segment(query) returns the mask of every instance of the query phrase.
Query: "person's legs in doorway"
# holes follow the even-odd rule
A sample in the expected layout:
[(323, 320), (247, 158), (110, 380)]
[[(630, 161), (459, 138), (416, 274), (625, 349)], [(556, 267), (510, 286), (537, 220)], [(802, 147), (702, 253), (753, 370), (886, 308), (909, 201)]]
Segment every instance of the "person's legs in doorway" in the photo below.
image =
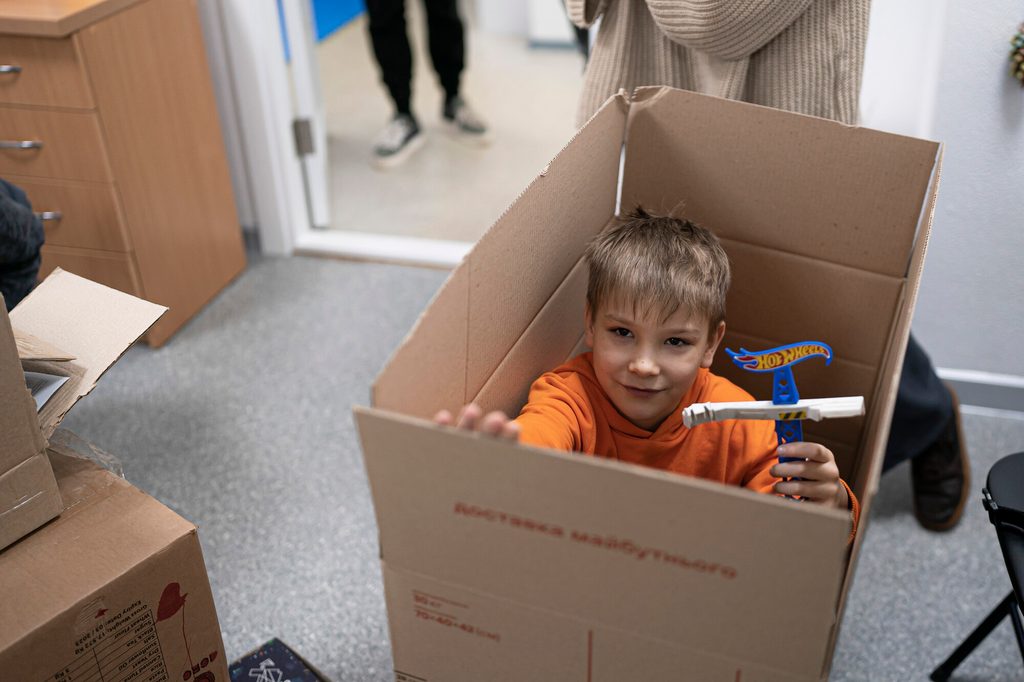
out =
[(487, 144), (489, 140), (487, 127), (481, 118), (466, 102), (460, 93), (461, 76), (465, 66), (465, 32), (463, 23), (458, 13), (456, 0), (424, 0), (426, 9), (428, 30), (428, 44), (432, 62), (444, 94), (442, 117), (449, 130), (463, 140), (478, 144)]
[(375, 163), (381, 167), (391, 167), (404, 162), (423, 142), (423, 135), (411, 108), (412, 57), (406, 26), (404, 0), (366, 0), (369, 32), (374, 54), (379, 66), (382, 80), (392, 100), (395, 110), (394, 116), (377, 138), (374, 144)]

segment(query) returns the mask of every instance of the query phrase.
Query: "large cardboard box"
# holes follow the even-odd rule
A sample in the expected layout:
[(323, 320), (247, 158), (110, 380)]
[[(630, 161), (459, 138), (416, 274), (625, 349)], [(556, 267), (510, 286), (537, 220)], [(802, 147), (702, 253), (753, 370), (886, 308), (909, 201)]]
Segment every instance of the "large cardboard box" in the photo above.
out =
[[(6, 307), (0, 304), (0, 421), (0, 550), (59, 514), (63, 507), (45, 451), (48, 438), (73, 405), (92, 390), (99, 378), (167, 309), (57, 269), (7, 315)], [(39, 412), (26, 384), (25, 370), (69, 377)]]
[[(396, 677), (420, 682), (444, 680), (817, 680), (827, 677), (846, 591), (865, 528), (848, 548), (846, 513), (612, 461), (518, 446), (430, 425), (431, 414), (472, 401), (514, 414), (524, 402), (531, 379), (581, 350), (586, 273), (581, 258), (587, 241), (637, 204), (662, 213), (675, 208), (718, 233), (735, 269), (724, 347), (760, 349), (810, 339), (831, 343), (836, 358), (831, 365), (804, 363), (796, 374), (803, 397), (864, 395), (866, 416), (807, 425), (806, 435), (832, 448), (867, 517), (876, 489), (934, 206), (941, 151), (939, 144), (665, 88), (640, 88), (630, 101), (621, 95), (609, 100), (494, 225), (457, 268), (376, 380), (372, 408), (355, 409), (377, 516)], [(741, 372), (721, 354), (714, 368), (763, 400), (771, 396), (770, 378)]]
[(82, 458), (69, 456), (59, 446), (49, 453), (66, 509), (59, 518), (0, 553), (0, 679), (23, 681), (75, 682), (90, 680), (125, 682), (224, 682), (228, 679), (226, 660), (209, 582), (195, 526), (120, 478)]

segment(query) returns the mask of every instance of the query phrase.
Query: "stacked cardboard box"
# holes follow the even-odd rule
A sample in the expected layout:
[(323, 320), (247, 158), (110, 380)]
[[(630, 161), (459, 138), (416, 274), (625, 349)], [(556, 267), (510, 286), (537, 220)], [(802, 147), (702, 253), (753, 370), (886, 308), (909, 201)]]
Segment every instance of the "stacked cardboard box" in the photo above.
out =
[[(0, 312), (0, 437), (0, 550), (59, 514), (62, 508), (54, 478), (45, 454), (47, 439), (71, 407), (91, 390), (99, 378), (167, 309), (57, 269), (7, 316), (5, 305)], [(25, 370), (69, 377), (38, 413), (35, 402), (26, 387)]]
[[(617, 95), (598, 112), (496, 223), (455, 271), (376, 380), (372, 408), (356, 410), (376, 510), (396, 676), (413, 680), (815, 680), (826, 678), (863, 527), (851, 550), (847, 545), (848, 517), (842, 512), (607, 460), (534, 449), (435, 427), (428, 420), (435, 411), (473, 401), (514, 414), (524, 402), (531, 379), (581, 351), (586, 275), (581, 256), (588, 241), (636, 204), (663, 213), (676, 209), (717, 233), (729, 253), (734, 272), (724, 346), (758, 350), (805, 339), (829, 342), (836, 361), (802, 365), (797, 377), (803, 397), (865, 395), (867, 415), (807, 426), (806, 437), (830, 446), (868, 515), (876, 489), (934, 207), (941, 153), (939, 144), (665, 88), (640, 88), (631, 100)], [(763, 399), (771, 395), (770, 379), (742, 372), (721, 356), (713, 368)]]
[[(16, 463), (0, 481), (0, 553), (0, 679), (64, 682), (87, 680), (212, 682), (227, 679), (227, 669), (215, 610), (195, 526), (115, 475), (76, 455), (58, 440), (46, 443), (68, 410), (93, 388), (99, 378), (167, 309), (62, 271), (56, 270), (9, 314), (0, 311), (0, 394), (5, 408), (0, 413), (0, 463)], [(69, 377), (39, 411), (26, 386), (25, 371)]]
[(0, 669), (4, 680), (64, 682), (107, 680), (142, 682), (211, 682), (228, 680), (226, 660), (210, 587), (195, 526), (117, 476), (58, 447), (48, 453), (66, 506), (59, 518), (0, 553)]

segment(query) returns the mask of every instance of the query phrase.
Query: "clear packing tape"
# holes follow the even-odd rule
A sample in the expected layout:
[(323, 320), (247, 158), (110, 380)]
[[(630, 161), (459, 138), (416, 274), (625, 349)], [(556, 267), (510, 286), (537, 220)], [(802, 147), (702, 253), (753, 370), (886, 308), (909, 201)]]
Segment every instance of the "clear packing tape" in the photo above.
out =
[(125, 479), (121, 459), (100, 448), (66, 428), (59, 428), (50, 436), (48, 448), (64, 455), (88, 460), (109, 471), (120, 478)]

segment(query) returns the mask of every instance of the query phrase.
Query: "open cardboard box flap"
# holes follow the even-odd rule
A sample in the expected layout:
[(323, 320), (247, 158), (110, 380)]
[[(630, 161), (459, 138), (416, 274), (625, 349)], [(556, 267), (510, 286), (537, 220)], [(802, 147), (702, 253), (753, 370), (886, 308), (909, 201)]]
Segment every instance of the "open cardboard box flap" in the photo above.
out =
[(28, 333), (14, 328), (13, 332), (19, 358), (23, 361), (37, 361), (64, 362), (74, 360), (74, 356)]
[[(32, 455), (42, 453), (45, 443), (39, 428), (35, 403), (26, 387), (18, 352), (7, 311), (0, 296), (0, 404), (4, 405), (0, 412), (0, 474), (5, 474)], [(17, 500), (12, 497), (9, 505), (0, 504), (0, 519), (4, 519), (3, 514), (11, 509)], [(13, 492), (15, 485), (8, 480), (7, 485)]]
[(51, 364), (58, 374), (70, 374), (71, 378), (46, 405), (39, 417), (44, 436), (48, 437), (75, 403), (92, 390), (100, 376), (143, 334), (151, 327), (167, 308), (135, 297), (69, 273), (58, 268), (32, 291), (10, 314), (11, 325), (22, 339), (36, 338), (46, 345), (43, 354), (74, 357), (73, 361)]
[[(611, 98), (501, 217), (454, 271), (375, 381), (372, 409), (356, 409), (387, 567), (595, 621), (612, 617), (650, 638), (704, 645), (708, 651), (811, 679), (826, 675), (848, 580), (864, 528), (846, 556), (843, 514), (722, 486), (591, 458), (541, 451), (436, 428), (423, 419), (475, 399), (485, 409), (518, 413), (532, 379), (581, 350), (586, 273), (581, 260), (587, 241), (638, 204), (657, 213), (677, 209), (719, 235), (733, 264), (724, 347), (759, 349), (804, 340), (825, 341), (836, 353), (832, 364), (806, 362), (795, 372), (802, 397), (864, 395), (868, 412), (863, 418), (806, 424), (806, 439), (821, 441), (835, 452), (844, 477), (862, 500), (862, 524), (876, 489), (937, 192), (941, 154), (940, 144), (667, 88), (640, 88), (633, 103), (621, 95)], [(598, 550), (454, 511), (458, 503), (574, 528), (736, 568), (737, 579), (727, 581), (629, 558), (626, 551)], [(720, 352), (713, 369), (763, 400), (771, 395), (770, 378), (741, 372)], [(772, 590), (784, 581), (800, 586), (799, 598), (776, 602)], [(785, 635), (764, 636), (776, 625)]]

